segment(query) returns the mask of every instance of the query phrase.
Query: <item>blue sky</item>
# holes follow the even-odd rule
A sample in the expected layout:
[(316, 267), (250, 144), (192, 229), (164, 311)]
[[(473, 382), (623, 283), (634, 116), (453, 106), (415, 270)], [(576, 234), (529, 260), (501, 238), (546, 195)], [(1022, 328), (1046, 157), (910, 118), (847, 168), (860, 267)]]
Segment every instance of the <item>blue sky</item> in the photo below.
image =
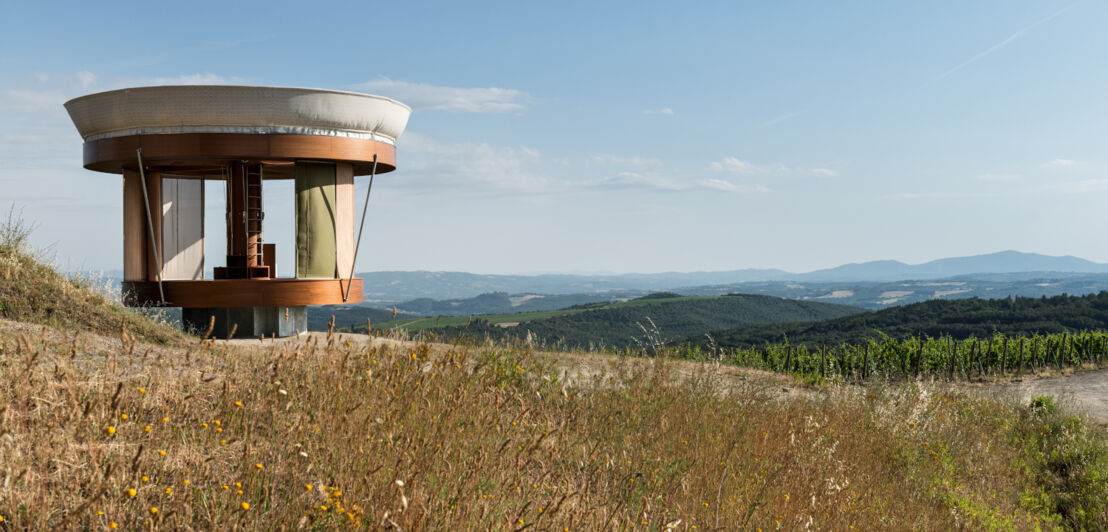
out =
[[(1108, 261), (1108, 141), (1108, 2), (731, 2), (279, 3), (0, 3), (0, 209), (13, 204), (39, 225), (34, 238), (68, 268), (119, 269), (121, 262), (120, 179), (81, 169), (81, 141), (61, 106), (69, 97), (127, 86), (190, 83), (261, 84), (356, 90), (391, 96), (415, 108), (407, 131), (398, 144), (399, 170), (376, 181), (357, 270), (457, 270), (489, 273), (690, 271), (772, 267), (800, 271), (882, 258), (910, 262), (1011, 249)], [(267, 241), (277, 242), (283, 264), (291, 264), (291, 190), (284, 184), (267, 188)], [(221, 253), (220, 239), (209, 230), (209, 266)]]

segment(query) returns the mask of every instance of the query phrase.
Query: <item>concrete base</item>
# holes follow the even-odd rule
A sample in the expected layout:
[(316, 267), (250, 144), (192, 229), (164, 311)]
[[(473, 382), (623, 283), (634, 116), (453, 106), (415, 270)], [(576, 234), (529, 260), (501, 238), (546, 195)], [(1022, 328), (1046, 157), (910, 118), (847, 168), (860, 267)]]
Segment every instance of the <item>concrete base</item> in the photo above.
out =
[(274, 335), (278, 337), (285, 337), (307, 332), (307, 315), (306, 306), (277, 307), (273, 306), (258, 307), (182, 308), (182, 323), (185, 330), (202, 335), (208, 328), (214, 315), (215, 321), (211, 337), (218, 338), (226, 338), (234, 328), (234, 338), (257, 338), (261, 336), (270, 337)]

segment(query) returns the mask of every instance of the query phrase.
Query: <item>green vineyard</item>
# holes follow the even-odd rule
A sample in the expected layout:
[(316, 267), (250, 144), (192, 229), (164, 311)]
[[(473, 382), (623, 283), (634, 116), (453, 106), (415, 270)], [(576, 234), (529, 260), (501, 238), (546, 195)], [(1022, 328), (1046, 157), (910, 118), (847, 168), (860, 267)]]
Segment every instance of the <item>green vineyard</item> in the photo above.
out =
[(676, 356), (697, 360), (718, 360), (725, 363), (777, 372), (849, 381), (855, 381), (877, 378), (893, 380), (917, 378), (922, 376), (966, 380), (1017, 376), (1091, 366), (1096, 367), (1108, 361), (1108, 331), (1010, 337), (999, 334), (986, 338), (953, 339), (949, 337), (871, 340), (863, 343), (810, 348), (782, 343), (749, 348), (722, 349), (694, 347), (681, 348)]

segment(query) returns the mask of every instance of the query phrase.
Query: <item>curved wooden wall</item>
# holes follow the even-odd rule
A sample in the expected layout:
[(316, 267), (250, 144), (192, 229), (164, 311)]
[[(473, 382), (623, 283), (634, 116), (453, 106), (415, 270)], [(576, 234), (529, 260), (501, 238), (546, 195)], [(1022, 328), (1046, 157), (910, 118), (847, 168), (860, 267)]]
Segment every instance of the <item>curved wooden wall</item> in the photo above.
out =
[[(353, 279), (348, 300), (344, 302), (341, 295), (347, 284), (347, 279), (295, 279), (278, 278), (274, 279), (182, 280), (163, 281), (167, 307), (199, 308), (208, 307), (293, 306), (360, 303), (364, 301), (364, 284), (361, 278)], [(122, 285), (125, 304), (129, 306), (160, 306), (158, 282), (124, 281)]]

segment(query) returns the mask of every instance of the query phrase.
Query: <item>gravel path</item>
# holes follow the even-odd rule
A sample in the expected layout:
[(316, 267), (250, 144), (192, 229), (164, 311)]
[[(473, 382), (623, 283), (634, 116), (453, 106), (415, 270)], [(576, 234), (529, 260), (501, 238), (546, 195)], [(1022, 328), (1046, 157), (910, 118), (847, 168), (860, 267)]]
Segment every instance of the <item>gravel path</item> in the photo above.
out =
[(1021, 401), (1028, 402), (1033, 395), (1053, 395), (1069, 408), (1085, 413), (1097, 423), (1108, 425), (1108, 369), (1079, 371), (1074, 374), (1027, 379), (1001, 385), (1017, 395)]

